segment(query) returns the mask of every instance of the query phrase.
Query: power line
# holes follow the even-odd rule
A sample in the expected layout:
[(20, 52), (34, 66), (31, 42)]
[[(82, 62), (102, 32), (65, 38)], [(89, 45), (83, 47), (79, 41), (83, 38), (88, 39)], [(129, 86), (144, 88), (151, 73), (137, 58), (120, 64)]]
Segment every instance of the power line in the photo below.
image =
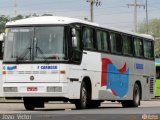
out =
[(17, 14), (17, 2), (18, 1), (14, 0), (14, 9), (15, 17)]
[(148, 1), (146, 0), (146, 18), (147, 30), (147, 34), (149, 32), (149, 28), (148, 15)]
[(97, 0), (88, 0), (86, 1), (90, 3), (90, 18), (92, 23), (94, 20), (93, 16), (94, 12), (93, 14), (93, 7), (95, 3), (97, 7), (98, 6), (101, 6), (101, 1)]
[(139, 8), (143, 6), (144, 8), (145, 6), (146, 5), (138, 4), (137, 5), (137, 0), (135, 0), (135, 3), (133, 4), (127, 4), (128, 7), (133, 6), (134, 8), (134, 31), (137, 32), (137, 7), (139, 7)]

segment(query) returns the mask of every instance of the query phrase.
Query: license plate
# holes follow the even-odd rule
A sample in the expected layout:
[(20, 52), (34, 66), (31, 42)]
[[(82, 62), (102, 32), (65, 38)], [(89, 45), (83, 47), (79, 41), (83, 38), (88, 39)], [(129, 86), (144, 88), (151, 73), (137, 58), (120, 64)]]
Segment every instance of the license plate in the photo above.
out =
[(36, 87), (27, 87), (27, 91), (38, 91), (38, 88)]

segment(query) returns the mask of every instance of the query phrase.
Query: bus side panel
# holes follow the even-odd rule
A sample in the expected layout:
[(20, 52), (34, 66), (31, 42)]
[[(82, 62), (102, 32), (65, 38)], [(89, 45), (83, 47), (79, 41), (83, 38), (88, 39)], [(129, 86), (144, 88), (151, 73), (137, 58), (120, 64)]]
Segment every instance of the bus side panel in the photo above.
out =
[(88, 54), (83, 54), (83, 58), (82, 62), (84, 73), (83, 75), (84, 77), (87, 76), (89, 77), (91, 81), (92, 90), (91, 94), (92, 93), (91, 97), (93, 97), (90, 99), (94, 100), (98, 100), (99, 99), (99, 95), (98, 94), (100, 88), (101, 90), (101, 84), (100, 86), (101, 82), (101, 53), (95, 52), (85, 51), (83, 52)]
[(70, 70), (70, 78), (74, 78), (78, 79), (78, 80), (77, 84), (76, 81), (73, 83), (76, 84), (77, 88), (74, 87), (77, 92), (73, 93), (78, 95), (77, 96), (78, 98), (80, 91), (80, 87), (81, 83), (86, 77), (90, 79), (92, 91), (92, 96), (91, 94), (92, 98), (90, 99), (94, 100), (98, 100), (99, 97), (98, 96), (99, 89), (101, 89), (100, 83), (101, 81), (101, 54), (96, 52), (83, 51), (82, 60), (81, 65), (71, 65)]
[[(142, 92), (142, 100), (146, 100), (152, 98), (154, 94), (154, 89), (152, 93), (151, 89), (155, 86), (150, 86), (152, 83), (150, 83), (155, 80), (154, 79), (154, 62), (149, 60), (138, 59), (130, 57), (125, 57), (114, 55), (108, 55), (102, 54), (102, 60), (103, 58), (102, 64), (103, 66), (103, 63), (106, 68), (105, 74), (105, 80), (102, 80), (102, 83), (106, 83), (101, 86), (105, 87), (104, 86), (106, 87), (106, 90), (100, 90), (99, 93), (99, 99), (116, 100), (132, 100), (133, 98), (133, 88), (136, 81), (137, 81), (141, 84)], [(153, 85), (154, 85), (154, 82), (153, 82)]]
[(154, 96), (155, 90), (154, 92), (155, 84), (155, 70), (156, 72), (155, 68), (155, 64), (154, 61), (148, 60), (143, 60), (145, 66), (144, 67), (145, 72), (143, 76), (144, 79), (145, 77), (145, 80), (140, 82), (142, 82), (142, 100), (148, 100), (155, 97)]
[[(105, 75), (101, 75), (106, 77), (102, 78), (101, 79), (102, 82), (101, 86), (106, 88), (104, 89), (106, 90), (100, 90), (99, 93), (99, 99), (114, 100), (131, 100), (133, 95), (132, 88), (133, 90), (133, 84), (135, 80), (133, 78), (131, 73), (133, 72), (133, 65), (130, 63), (133, 63), (133, 59), (129, 59), (121, 56), (106, 54), (102, 54), (102, 73)], [(103, 67), (106, 67), (106, 69), (105, 71)]]

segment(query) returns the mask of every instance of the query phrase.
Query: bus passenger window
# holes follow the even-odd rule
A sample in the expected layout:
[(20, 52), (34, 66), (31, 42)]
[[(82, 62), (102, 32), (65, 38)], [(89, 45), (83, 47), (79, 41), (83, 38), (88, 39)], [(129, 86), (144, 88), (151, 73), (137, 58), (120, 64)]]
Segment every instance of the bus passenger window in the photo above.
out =
[(135, 38), (134, 39), (134, 46), (135, 52), (135, 56), (139, 57), (143, 57), (143, 44), (141, 39)]
[(122, 51), (122, 38), (120, 34), (118, 34), (111, 32), (110, 35), (111, 51), (113, 53), (121, 53)]
[(132, 37), (124, 35), (123, 34), (122, 40), (123, 38), (123, 54), (126, 55), (133, 55), (132, 42)]
[(102, 31), (97, 31), (97, 41), (98, 47), (98, 51), (102, 51), (107, 52), (108, 50), (108, 40), (107, 42), (108, 38), (107, 40), (108, 36), (107, 33)]
[(102, 51), (102, 31), (97, 31), (97, 39), (98, 51)]
[(94, 50), (92, 49), (96, 49), (94, 48), (93, 37), (93, 29), (85, 27), (83, 30), (83, 36), (84, 48)]
[(108, 33), (107, 32), (103, 32), (103, 51), (108, 51)]
[(144, 54), (145, 58), (153, 58), (153, 54), (152, 43), (153, 42), (144, 40)]

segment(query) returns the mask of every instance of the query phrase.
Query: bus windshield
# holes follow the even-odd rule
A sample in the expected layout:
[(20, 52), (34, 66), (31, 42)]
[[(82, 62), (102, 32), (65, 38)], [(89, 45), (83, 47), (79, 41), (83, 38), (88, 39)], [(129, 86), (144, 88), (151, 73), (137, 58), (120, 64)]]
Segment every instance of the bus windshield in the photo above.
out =
[(54, 61), (67, 60), (67, 44), (65, 39), (64, 28), (63, 26), (56, 26), (52, 27), (23, 27), (9, 28), (8, 31), (5, 43), (5, 49), (4, 58), (4, 62), (7, 62), (12, 61), (10, 62), (19, 61)]

